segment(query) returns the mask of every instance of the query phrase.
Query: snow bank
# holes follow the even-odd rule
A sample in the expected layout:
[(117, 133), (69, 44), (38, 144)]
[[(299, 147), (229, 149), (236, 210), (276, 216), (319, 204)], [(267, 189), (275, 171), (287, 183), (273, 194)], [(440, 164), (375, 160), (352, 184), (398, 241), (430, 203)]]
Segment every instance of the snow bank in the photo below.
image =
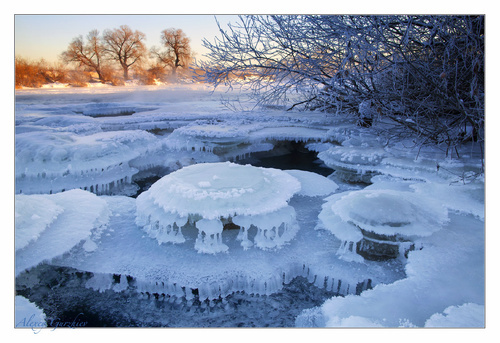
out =
[(91, 250), (96, 247), (91, 240), (99, 235), (108, 221), (109, 213), (107, 203), (93, 194), (82, 190), (72, 190), (52, 195), (15, 195), (16, 220), (15, 224), (16, 234), (16, 275), (44, 261), (49, 260), (66, 252), (82, 241), (86, 241), (84, 248)]
[(433, 314), (425, 323), (425, 327), (459, 327), (463, 328), (470, 327), (484, 327), (485, 322), (484, 321), (485, 310), (484, 305), (480, 305), (472, 303), (468, 303), (458, 306), (451, 306), (445, 309), (442, 314), (440, 313)]
[(37, 240), (41, 234), (51, 225), (64, 210), (63, 208), (55, 203), (46, 196), (42, 195), (34, 195), (30, 196), (24, 195), (16, 195), (15, 200), (15, 219), (16, 223), (15, 238), (15, 247), (16, 251), (25, 247), (30, 243)]
[[(473, 318), (472, 325), (480, 327), (484, 326), (484, 314), (480, 307), (468, 306), (458, 311), (447, 309), (451, 306), (460, 306), (466, 302), (484, 306), (484, 223), (470, 215), (460, 215), (452, 213), (448, 224), (442, 229), (427, 237), (420, 238), (417, 243), (423, 248), (409, 252), (406, 267), (407, 277), (391, 284), (380, 284), (358, 296), (348, 296), (344, 298), (332, 298), (319, 307), (302, 313), (296, 320), (296, 326), (340, 326), (345, 324), (345, 319), (353, 316), (365, 318), (368, 322), (358, 322), (357, 326), (363, 327), (368, 323), (387, 327), (432, 325), (461, 326), (467, 318)], [(447, 321), (442, 321), (441, 312), (452, 316)]]

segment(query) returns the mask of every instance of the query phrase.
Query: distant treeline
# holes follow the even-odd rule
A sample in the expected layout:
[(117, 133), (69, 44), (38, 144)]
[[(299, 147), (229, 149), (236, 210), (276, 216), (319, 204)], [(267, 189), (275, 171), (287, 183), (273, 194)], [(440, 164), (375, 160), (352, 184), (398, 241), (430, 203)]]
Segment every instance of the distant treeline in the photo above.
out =
[[(21, 57), (15, 57), (15, 88), (21, 88), (25, 87), (34, 88), (39, 88), (46, 84), (59, 83), (67, 84), (73, 87), (86, 87), (90, 83), (96, 83), (100, 82), (98, 75), (94, 72), (79, 68), (71, 68), (61, 62), (48, 62), (43, 59), (37, 60), (32, 60)], [(177, 77), (174, 81), (171, 76), (171, 72), (167, 69), (155, 66), (147, 66), (145, 67), (137, 66), (132, 68), (128, 80), (135, 80), (138, 84), (151, 85), (161, 83), (189, 81), (193, 79), (202, 72), (193, 67), (187, 68), (182, 68), (178, 73)], [(105, 76), (105, 83), (112, 85), (122, 85), (126, 82), (117, 68), (107, 69)]]
[(146, 35), (139, 31), (132, 31), (126, 24), (117, 29), (106, 30), (101, 34), (96, 30), (90, 31), (85, 38), (81, 36), (74, 38), (69, 44), (67, 50), (62, 53), (58, 62), (49, 63), (43, 59), (34, 62), (21, 56), (15, 56), (15, 87), (40, 87), (45, 84), (56, 83), (66, 83), (72, 86), (83, 87), (92, 82), (98, 82), (116, 85), (122, 85), (129, 80), (135, 80), (142, 84), (149, 85), (161, 82), (175, 82), (185, 79), (192, 79), (196, 73), (195, 69), (190, 66), (194, 55), (190, 48), (190, 41), (181, 29), (166, 29), (161, 32), (161, 49), (155, 46), (147, 50), (144, 43)]

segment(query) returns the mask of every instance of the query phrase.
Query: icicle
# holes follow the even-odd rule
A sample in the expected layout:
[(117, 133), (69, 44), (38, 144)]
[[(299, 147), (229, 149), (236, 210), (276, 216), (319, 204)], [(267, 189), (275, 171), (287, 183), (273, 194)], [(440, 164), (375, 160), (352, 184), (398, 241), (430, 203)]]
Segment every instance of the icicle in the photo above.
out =
[(247, 229), (243, 226), (241, 226), (237, 237), (236, 239), (240, 241), (241, 241), (241, 246), (242, 246), (244, 250), (246, 250), (252, 246), (253, 246), (253, 244), (248, 238), (248, 229)]
[(247, 216), (235, 216), (233, 219), (233, 223), (240, 226), (241, 228), (237, 238), (242, 241), (242, 245), (244, 248), (250, 246), (249, 243), (251, 243), (248, 239), (248, 228), (252, 225), (257, 228), (257, 233), (254, 239), (254, 244), (261, 249), (271, 249), (276, 247), (280, 247), (285, 244), (293, 238), (298, 230), (298, 225), (295, 218), (296, 217), (295, 210), (290, 205), (277, 211), (265, 215)]
[(344, 242), (343, 240), (337, 252), (337, 255), (339, 255), (341, 259), (351, 262), (360, 262), (360, 263), (364, 261), (364, 258), (356, 253), (356, 242), (350, 241), (345, 240)]
[(232, 293), (232, 288), (233, 282), (230, 278), (229, 280), (225, 280), (220, 286), (220, 294), (223, 298)]
[(277, 244), (273, 241), (276, 236), (275, 229), (277, 228), (274, 226), (265, 226), (261, 227), (258, 227), (258, 231), (254, 239), (255, 245), (262, 249), (267, 249), (274, 248)]
[(400, 242), (399, 245), (399, 255), (402, 256), (407, 257), (408, 253), (413, 250), (415, 249), (415, 245), (413, 242), (409, 241), (407, 242)]
[(176, 223), (175, 221), (174, 223), (163, 226), (164, 225), (160, 226), (159, 231), (156, 237), (157, 238), (159, 243), (166, 242), (177, 243), (181, 243), (185, 242), (185, 239), (181, 232), (181, 230)]
[(331, 277), (329, 277), (326, 284), (326, 290), (329, 291), (333, 291), (333, 290), (335, 279)]
[(195, 243), (195, 248), (198, 252), (203, 253), (207, 253), (214, 254), (220, 252), (224, 252), (228, 250), (228, 246), (222, 243), (222, 237), (223, 225), (221, 221), (217, 219), (214, 220), (202, 219), (196, 223), (199, 233)]
[(181, 231), (181, 226), (187, 222), (187, 219), (171, 213), (167, 213), (159, 217), (155, 215), (150, 215), (146, 217), (140, 216), (135, 220), (143, 227), (150, 237), (158, 240), (158, 244), (167, 243), (182, 243), (186, 241)]

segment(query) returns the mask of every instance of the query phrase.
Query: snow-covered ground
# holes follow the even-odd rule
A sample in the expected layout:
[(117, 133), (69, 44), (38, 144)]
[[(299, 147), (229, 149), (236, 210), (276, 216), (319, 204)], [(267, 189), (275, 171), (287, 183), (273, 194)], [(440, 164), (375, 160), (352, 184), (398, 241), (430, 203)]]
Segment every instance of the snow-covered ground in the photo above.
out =
[[(108, 292), (132, 294), (153, 301), (183, 302), (190, 319), (179, 325), (196, 322), (190, 309), (204, 302), (215, 308), (235, 294), (274, 300), (298, 276), (307, 278), (309, 290), (321, 289), (330, 294), (321, 305), (296, 311), (295, 326), (414, 327), (485, 327), (485, 254), (484, 179), (479, 146), (472, 144), (447, 157), (439, 147), (412, 147), (411, 141), (393, 142), (343, 118), (319, 112), (282, 111), (275, 109), (233, 112), (221, 103), (221, 96), (233, 103), (246, 95), (224, 90), (211, 91), (207, 85), (184, 85), (25, 89), (16, 91), (15, 116), (15, 175), (16, 277), (23, 281), (43, 263), (91, 274), (84, 287), (97, 294)], [(296, 161), (292, 168), (281, 167), (280, 157), (317, 152), (317, 161), (307, 166)], [(319, 166), (332, 169), (328, 177), (312, 172)], [(230, 322), (218, 325), (224, 326), (239, 323), (237, 310)], [(40, 307), (49, 322), (53, 309)], [(19, 296), (39, 298), (24, 288)], [(262, 166), (264, 158), (275, 162), (272, 168)], [(16, 316), (29, 307), (16, 304)]]

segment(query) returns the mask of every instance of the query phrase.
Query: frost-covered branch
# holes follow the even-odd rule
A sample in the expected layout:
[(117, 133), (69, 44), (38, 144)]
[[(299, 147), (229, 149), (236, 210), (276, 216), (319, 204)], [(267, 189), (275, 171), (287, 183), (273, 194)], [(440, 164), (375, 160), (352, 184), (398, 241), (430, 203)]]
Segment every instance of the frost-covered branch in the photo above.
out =
[(205, 39), (203, 44), (209, 50), (208, 61), (200, 64), (204, 81), (211, 81), (215, 87), (221, 84), (249, 89), (260, 104), (288, 104), (289, 108), (313, 109), (355, 115), (361, 124), (367, 126), (386, 117), (411, 135), (421, 136), (421, 141), (437, 144), (443, 143), (453, 146), (469, 140), (482, 142), (484, 129), (484, 16), (318, 16), (304, 15), (299, 16), (242, 16), (238, 23), (229, 25), (227, 30), (220, 28), (220, 36), (211, 41)]

